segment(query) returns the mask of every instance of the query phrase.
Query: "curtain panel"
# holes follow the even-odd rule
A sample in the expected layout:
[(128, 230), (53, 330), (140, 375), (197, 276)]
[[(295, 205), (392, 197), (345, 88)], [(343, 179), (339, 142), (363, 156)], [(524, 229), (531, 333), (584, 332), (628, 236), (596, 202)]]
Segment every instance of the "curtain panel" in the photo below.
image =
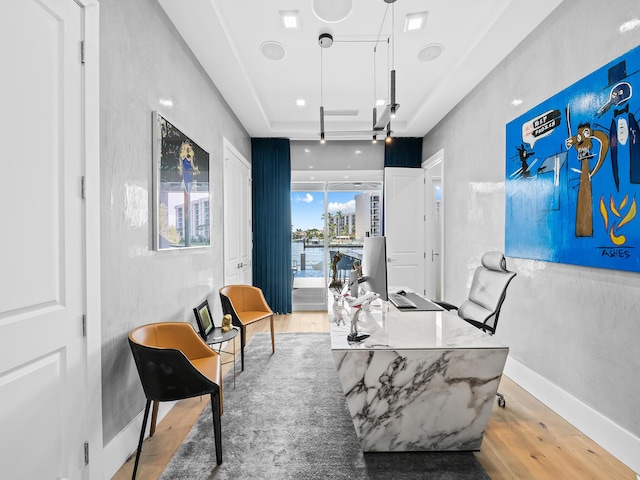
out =
[(291, 202), (290, 198), (291, 184), (290, 141), (286, 139), (262, 138), (253, 138), (251, 142), (252, 146), (252, 197), (253, 219), (253, 285), (262, 289), (267, 301), (274, 312), (283, 314), (292, 312), (291, 235)]
[(384, 166), (390, 167), (421, 168), (422, 158), (422, 145), (423, 137), (394, 137), (390, 143), (385, 143)]

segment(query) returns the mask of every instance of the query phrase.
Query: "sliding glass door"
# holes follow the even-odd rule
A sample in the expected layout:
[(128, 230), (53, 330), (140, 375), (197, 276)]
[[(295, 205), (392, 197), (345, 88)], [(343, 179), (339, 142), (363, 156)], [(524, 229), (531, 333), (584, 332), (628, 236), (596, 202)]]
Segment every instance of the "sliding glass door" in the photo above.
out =
[(343, 284), (348, 278), (349, 273), (361, 258), (363, 237), (381, 235), (382, 221), (382, 182), (294, 182), (291, 191), (292, 225), (292, 240), (293, 310), (327, 310), (327, 287), (331, 284)]

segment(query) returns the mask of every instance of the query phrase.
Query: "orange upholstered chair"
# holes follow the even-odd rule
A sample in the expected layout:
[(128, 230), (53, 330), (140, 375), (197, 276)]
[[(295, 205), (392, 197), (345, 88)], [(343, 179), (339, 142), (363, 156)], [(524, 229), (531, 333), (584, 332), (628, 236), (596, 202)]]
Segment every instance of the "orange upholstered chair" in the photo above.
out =
[(241, 338), (241, 370), (244, 370), (244, 350), (246, 342), (246, 327), (251, 324), (270, 317), (270, 323), (272, 347), (272, 353), (275, 353), (274, 330), (274, 323), (273, 312), (267, 303), (260, 288), (248, 285), (228, 285), (219, 290), (223, 313), (231, 315), (232, 319), (232, 324), (240, 328)]
[(222, 464), (221, 431), (222, 397), (220, 355), (206, 344), (190, 323), (180, 322), (168, 322), (143, 325), (132, 330), (128, 339), (147, 401), (139, 441), (132, 478), (135, 479), (151, 403), (166, 401), (172, 401), (210, 394), (213, 416), (213, 423), (217, 464)]

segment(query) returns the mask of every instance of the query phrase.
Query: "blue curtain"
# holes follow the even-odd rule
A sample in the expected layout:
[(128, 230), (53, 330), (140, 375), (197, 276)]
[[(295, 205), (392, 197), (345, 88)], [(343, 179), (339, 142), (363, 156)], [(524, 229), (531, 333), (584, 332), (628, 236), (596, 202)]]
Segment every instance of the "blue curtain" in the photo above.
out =
[(422, 137), (394, 137), (390, 143), (385, 143), (384, 167), (390, 167), (421, 168), (422, 158)]
[(290, 198), (291, 184), (290, 141), (286, 139), (252, 138), (253, 248), (253, 285), (262, 289), (268, 303), (275, 313), (292, 313), (291, 235), (291, 202)]

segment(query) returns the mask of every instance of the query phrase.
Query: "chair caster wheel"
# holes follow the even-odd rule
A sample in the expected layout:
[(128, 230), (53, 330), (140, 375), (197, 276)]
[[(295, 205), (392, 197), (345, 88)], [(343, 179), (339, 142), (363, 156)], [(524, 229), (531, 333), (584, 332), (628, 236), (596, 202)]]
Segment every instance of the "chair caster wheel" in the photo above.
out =
[(504, 408), (506, 407), (506, 402), (503, 395), (501, 394), (497, 394), (497, 403), (499, 407)]

